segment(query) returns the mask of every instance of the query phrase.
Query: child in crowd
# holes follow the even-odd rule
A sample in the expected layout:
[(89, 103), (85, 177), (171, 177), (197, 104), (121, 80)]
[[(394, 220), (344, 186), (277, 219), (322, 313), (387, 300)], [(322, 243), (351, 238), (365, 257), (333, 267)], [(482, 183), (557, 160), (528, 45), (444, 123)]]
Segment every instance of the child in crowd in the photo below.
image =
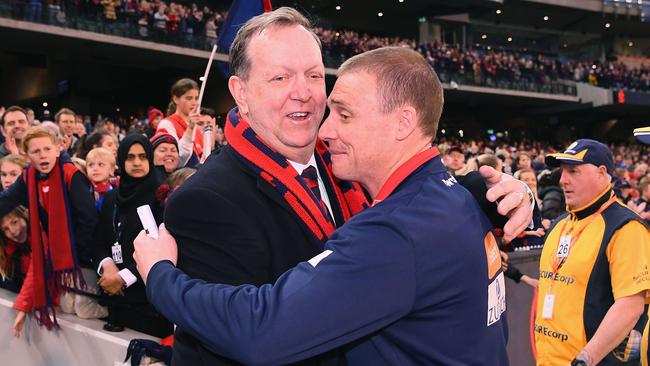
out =
[(18, 178), (22, 173), (27, 164), (27, 162), (23, 156), (15, 154), (10, 154), (0, 159), (0, 182), (3, 190), (9, 188)]
[[(19, 292), (29, 267), (31, 247), (27, 238), (28, 220), (28, 214), (26, 208), (22, 206), (19, 206), (11, 212), (0, 219), (0, 287), (4, 288), (17, 293)], [(0, 159), (0, 182), (3, 190), (7, 189), (19, 178), (27, 164), (26, 160), (21, 155), (11, 154)]]
[(116, 165), (115, 155), (107, 149), (99, 147), (91, 150), (86, 157), (86, 165), (87, 175), (93, 187), (97, 210), (100, 212), (106, 193), (118, 187), (118, 180), (112, 177), (115, 171)]
[[(29, 166), (15, 183), (0, 194), (0, 216), (4, 216), (20, 205), (26, 205), (29, 209), (30, 236), (33, 256), (22, 289), (14, 304), (19, 313), (14, 324), (14, 333), (17, 337), (21, 332), (26, 314), (33, 311), (38, 323), (50, 329), (58, 326), (53, 307), (58, 303), (59, 293), (67, 287), (73, 287), (80, 290), (85, 289), (80, 266), (91, 267), (92, 235), (98, 220), (90, 185), (86, 177), (71, 163), (67, 154), (60, 149), (59, 140), (53, 131), (39, 126), (30, 128), (25, 134), (22, 143), (30, 162)], [(89, 285), (93, 284), (92, 280), (86, 280)]]
[(28, 232), (28, 214), (26, 208), (22, 206), (19, 206), (11, 212), (0, 219), (0, 287), (4, 288), (17, 293), (19, 292), (29, 268), (31, 257), (31, 247)]
[(175, 190), (195, 173), (197, 169), (193, 168), (185, 167), (177, 170), (169, 175), (163, 184), (157, 189), (156, 193), (156, 197), (159, 202), (165, 207), (170, 196)]

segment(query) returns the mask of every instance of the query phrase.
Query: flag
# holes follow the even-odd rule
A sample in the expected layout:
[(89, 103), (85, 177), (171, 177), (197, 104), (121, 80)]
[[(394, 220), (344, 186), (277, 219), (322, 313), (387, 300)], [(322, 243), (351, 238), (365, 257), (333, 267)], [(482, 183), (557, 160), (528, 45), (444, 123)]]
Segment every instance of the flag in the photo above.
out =
[[(219, 50), (223, 52), (228, 52), (235, 37), (238, 31), (243, 24), (251, 18), (266, 12), (272, 11), (271, 0), (234, 0), (229, 10), (227, 17), (222, 26), (217, 42)], [(219, 67), (226, 78), (230, 77), (229, 67), (224, 63), (219, 62)]]

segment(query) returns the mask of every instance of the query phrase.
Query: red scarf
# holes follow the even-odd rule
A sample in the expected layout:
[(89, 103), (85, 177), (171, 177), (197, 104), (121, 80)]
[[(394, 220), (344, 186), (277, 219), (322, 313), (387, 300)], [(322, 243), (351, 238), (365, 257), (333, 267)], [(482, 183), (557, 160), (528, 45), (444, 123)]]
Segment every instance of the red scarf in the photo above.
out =
[(92, 183), (95, 192), (96, 192), (100, 194), (105, 194), (110, 191), (116, 188), (110, 181), (108, 182), (96, 183)]
[[(170, 121), (174, 126), (176, 134), (179, 140), (181, 139), (185, 131), (188, 127), (188, 124), (179, 114), (175, 113), (171, 115), (164, 118)], [(194, 132), (193, 139), (193, 150), (197, 157), (200, 158), (203, 150), (203, 133), (201, 128), (196, 128)], [(170, 133), (170, 131), (166, 131), (164, 128), (160, 130)]]
[(77, 170), (71, 162), (61, 162), (61, 158), (65, 156), (63, 152), (46, 179), (49, 184), (49, 201), (46, 213), (48, 221), (47, 234), (43, 228), (38, 210), (44, 209), (39, 203), (37, 170), (31, 165), (26, 169), (23, 175), (28, 187), (28, 193), (30, 224), (30, 235), (32, 247), (32, 263), (34, 274), (33, 301), (34, 309), (34, 316), (38, 323), (45, 326), (48, 330), (58, 326), (54, 310), (55, 300), (58, 295), (62, 285), (70, 287), (83, 288), (84, 286), (77, 258), (76, 245), (70, 214), (70, 208), (68, 200), (68, 187), (65, 177), (63, 166), (69, 164), (65, 169), (71, 171), (67, 174), (71, 177)]
[(20, 277), (24, 277), (27, 273), (31, 259), (30, 249), (30, 239), (28, 236), (27, 239), (24, 243), (17, 243), (6, 238), (6, 245), (5, 249), (6, 255), (6, 259), (3, 265), (7, 276), (11, 278), (16, 276), (17, 273)]
[[(228, 141), (243, 162), (252, 168), (262, 178), (274, 187), (306, 225), (319, 243), (324, 244), (336, 228), (333, 223), (323, 211), (323, 206), (319, 203), (321, 198), (317, 198), (286, 158), (274, 151), (263, 141), (257, 136), (248, 123), (240, 116), (235, 108), (229, 112), (224, 132)], [(333, 209), (338, 205), (346, 221), (354, 215), (369, 206), (366, 198), (358, 184), (339, 180), (333, 177), (331, 170), (330, 154), (322, 140), (317, 140), (315, 156), (327, 169), (327, 176), (322, 177), (323, 180), (329, 180), (334, 188), (337, 200), (330, 200)]]

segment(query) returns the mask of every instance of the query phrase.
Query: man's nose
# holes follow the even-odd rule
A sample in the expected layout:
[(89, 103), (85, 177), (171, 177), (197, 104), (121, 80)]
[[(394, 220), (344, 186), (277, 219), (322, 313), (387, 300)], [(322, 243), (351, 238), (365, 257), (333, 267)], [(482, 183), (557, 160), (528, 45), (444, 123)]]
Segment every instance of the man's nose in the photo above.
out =
[(333, 126), (332, 116), (332, 112), (330, 112), (330, 114), (325, 120), (321, 126), (319, 130), (319, 137), (323, 140), (332, 140), (336, 138), (335, 132)]
[(292, 99), (298, 100), (303, 102), (309, 100), (311, 96), (311, 91), (307, 80), (305, 76), (297, 76), (294, 80), (292, 87), (292, 91), (291, 95)]
[(561, 186), (563, 186), (569, 182), (569, 178), (568, 175), (565, 170), (562, 170), (561, 176), (559, 182)]

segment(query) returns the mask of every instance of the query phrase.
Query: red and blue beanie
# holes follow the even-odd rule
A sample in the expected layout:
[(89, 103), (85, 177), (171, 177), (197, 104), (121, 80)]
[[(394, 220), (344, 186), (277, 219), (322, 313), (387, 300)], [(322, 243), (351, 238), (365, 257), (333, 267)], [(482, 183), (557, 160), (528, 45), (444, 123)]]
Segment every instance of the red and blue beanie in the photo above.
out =
[(178, 150), (178, 143), (177, 141), (172, 135), (165, 132), (159, 132), (154, 135), (150, 140), (150, 141), (152, 145), (152, 150), (155, 150), (159, 145), (163, 143), (167, 143), (175, 145)]

